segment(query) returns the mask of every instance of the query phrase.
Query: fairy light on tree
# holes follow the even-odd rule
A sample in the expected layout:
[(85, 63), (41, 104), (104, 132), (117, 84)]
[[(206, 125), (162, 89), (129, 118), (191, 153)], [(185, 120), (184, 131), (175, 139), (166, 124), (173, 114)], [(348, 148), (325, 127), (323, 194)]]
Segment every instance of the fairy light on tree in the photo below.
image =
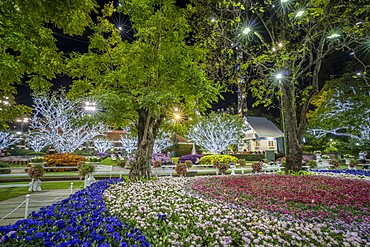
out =
[(170, 131), (167, 131), (159, 130), (156, 137), (153, 148), (153, 153), (159, 153), (166, 148), (171, 146), (173, 144), (171, 140), (172, 135)]
[(120, 142), (123, 149), (124, 150), (127, 152), (128, 156), (131, 156), (133, 151), (134, 151), (137, 149), (138, 141), (137, 135), (134, 135), (130, 133), (123, 135), (120, 136)]
[(17, 136), (18, 135), (7, 132), (0, 132), (0, 149), (3, 149), (8, 147), (17, 143), (22, 139), (18, 138), (17, 137)]
[(23, 138), (28, 147), (29, 147), (35, 151), (36, 152), (41, 152), (42, 149), (48, 145), (52, 144), (51, 143), (51, 140), (49, 140), (50, 136), (48, 133), (36, 132), (30, 132), (25, 134), (24, 134)]
[(93, 140), (93, 144), (95, 148), (96, 148), (99, 153), (103, 153), (109, 150), (114, 147), (113, 141), (107, 138), (94, 138)]
[(240, 140), (244, 137), (248, 128), (245, 124), (245, 122), (237, 116), (226, 114), (220, 114), (212, 113), (207, 116), (200, 119), (199, 122), (190, 128), (186, 136), (189, 141), (192, 142), (213, 154), (219, 154), (227, 149), (229, 145), (235, 144), (239, 144)]
[(45, 135), (58, 153), (71, 153), (77, 149), (78, 147), (91, 140), (95, 136), (104, 134), (109, 129), (102, 123), (95, 123), (84, 121), (84, 118), (88, 113), (79, 108), (80, 102), (71, 100), (66, 97), (62, 91), (60, 95), (54, 94), (38, 96), (33, 97), (34, 105), (34, 114), (31, 118), (30, 125), (30, 129), (37, 133)]

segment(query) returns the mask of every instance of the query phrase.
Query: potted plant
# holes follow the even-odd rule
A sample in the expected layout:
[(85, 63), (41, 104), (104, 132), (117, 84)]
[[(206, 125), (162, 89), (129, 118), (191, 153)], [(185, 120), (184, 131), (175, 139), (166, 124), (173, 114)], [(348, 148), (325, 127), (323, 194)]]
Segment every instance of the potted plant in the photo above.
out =
[(316, 167), (317, 165), (317, 161), (315, 160), (310, 160), (306, 163), (310, 166), (311, 169)]
[(353, 160), (354, 156), (349, 154), (344, 154), (343, 157), (344, 158), (347, 165), (349, 165), (351, 160), (352, 158)]
[(78, 173), (79, 173), (80, 179), (85, 178), (84, 184), (84, 188), (85, 188), (97, 180), (93, 177), (93, 174), (92, 174), (95, 168), (94, 164), (90, 162), (87, 162), (81, 161), (77, 163)]
[(262, 170), (262, 166), (263, 162), (255, 162), (257, 163), (252, 163), (252, 170), (253, 168), (252, 172), (260, 172)]
[(43, 164), (35, 164), (27, 170), (28, 176), (33, 180), (30, 182), (30, 186), (29, 191), (41, 191), (41, 182), (40, 178), (44, 176), (45, 172), (44, 167), (43, 169)]
[(223, 163), (219, 162), (216, 167), (221, 174), (224, 175), (226, 171), (230, 168), (230, 165), (227, 163)]
[(321, 153), (321, 151), (320, 150), (316, 150), (315, 152), (314, 150), (314, 154), (316, 157), (316, 159), (320, 159)]
[(361, 162), (357, 161), (359, 160), (351, 159), (348, 165), (348, 169), (356, 169), (356, 165), (357, 165)]
[(341, 164), (342, 163), (338, 160), (332, 160), (328, 163), (334, 167), (332, 168), (339, 168)]
[(188, 169), (192, 167), (193, 163), (192, 161), (188, 160), (187, 160), (184, 162)]
[(158, 168), (162, 166), (162, 162), (159, 160), (155, 160), (156, 161), (153, 161), (152, 165), (154, 166), (152, 167)]
[(45, 162), (44, 161), (44, 157), (34, 157), (30, 159), (30, 162), (31, 166), (38, 164), (42, 164), (43, 165), (47, 163)]
[(180, 177), (185, 176), (186, 176), (188, 167), (186, 163), (180, 163), (176, 165), (175, 170)]
[(247, 162), (246, 161), (245, 159), (239, 159), (238, 161), (240, 168), (241, 166), (242, 174), (244, 174), (244, 167), (245, 167)]

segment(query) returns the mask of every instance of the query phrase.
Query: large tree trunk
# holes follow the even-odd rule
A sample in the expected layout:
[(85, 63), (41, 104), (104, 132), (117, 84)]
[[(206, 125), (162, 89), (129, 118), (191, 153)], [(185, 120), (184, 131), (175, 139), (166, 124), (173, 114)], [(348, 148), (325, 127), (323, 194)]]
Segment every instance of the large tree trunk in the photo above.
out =
[(137, 124), (138, 134), (138, 143), (137, 152), (134, 161), (131, 165), (129, 176), (130, 179), (149, 179), (151, 176), (151, 165), (153, 149), (155, 138), (162, 120), (163, 118), (163, 114), (157, 118), (154, 117), (149, 110), (143, 109), (138, 110), (139, 119)]
[(285, 144), (286, 144), (285, 151), (286, 149), (286, 161), (285, 170), (287, 171), (291, 170), (296, 172), (302, 169), (302, 146), (300, 141), (300, 137), (298, 131), (296, 112), (295, 98), (294, 87), (293, 85), (286, 85), (282, 87), (283, 93), (283, 115), (285, 127), (284, 130), (284, 138), (286, 138)]

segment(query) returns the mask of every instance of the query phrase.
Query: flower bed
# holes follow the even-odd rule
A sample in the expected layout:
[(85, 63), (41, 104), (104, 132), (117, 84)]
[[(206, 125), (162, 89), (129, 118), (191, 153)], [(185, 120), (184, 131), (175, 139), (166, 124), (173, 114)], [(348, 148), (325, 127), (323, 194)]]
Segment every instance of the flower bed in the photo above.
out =
[(32, 212), (30, 218), (22, 220), (11, 226), (0, 227), (0, 245), (3, 246), (101, 246), (130, 246), (134, 244), (138, 246), (151, 246), (145, 241), (145, 237), (137, 228), (133, 228), (123, 223), (115, 216), (109, 215), (102, 194), (111, 184), (118, 182), (117, 178), (110, 180), (102, 180), (93, 184), (87, 188), (77, 192), (70, 197), (51, 206), (41, 208), (39, 212)]
[(335, 246), (363, 246), (370, 241), (369, 237), (370, 207), (369, 196), (370, 190), (369, 181), (320, 176), (286, 176), (257, 174), (247, 176), (187, 178), (161, 178), (155, 181), (116, 184), (104, 192), (110, 212), (119, 217), (128, 224), (133, 225), (141, 229), (143, 234), (147, 236), (147, 241), (154, 246), (314, 246), (328, 246), (328, 242)]

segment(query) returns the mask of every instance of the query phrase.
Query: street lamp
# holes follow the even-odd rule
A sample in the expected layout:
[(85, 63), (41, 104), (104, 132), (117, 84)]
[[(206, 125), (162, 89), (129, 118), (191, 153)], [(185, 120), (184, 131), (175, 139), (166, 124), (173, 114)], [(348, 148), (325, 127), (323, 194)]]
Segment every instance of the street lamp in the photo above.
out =
[(284, 137), (284, 149), (285, 157), (287, 154), (287, 141), (286, 134), (287, 136), (285, 122), (284, 117), (284, 113), (285, 111), (283, 98), (282, 89), (282, 81), (284, 78), (284, 73), (280, 73), (282, 72), (275, 74), (275, 78), (278, 80), (281, 96), (280, 100), (281, 104), (281, 120), (283, 129)]

